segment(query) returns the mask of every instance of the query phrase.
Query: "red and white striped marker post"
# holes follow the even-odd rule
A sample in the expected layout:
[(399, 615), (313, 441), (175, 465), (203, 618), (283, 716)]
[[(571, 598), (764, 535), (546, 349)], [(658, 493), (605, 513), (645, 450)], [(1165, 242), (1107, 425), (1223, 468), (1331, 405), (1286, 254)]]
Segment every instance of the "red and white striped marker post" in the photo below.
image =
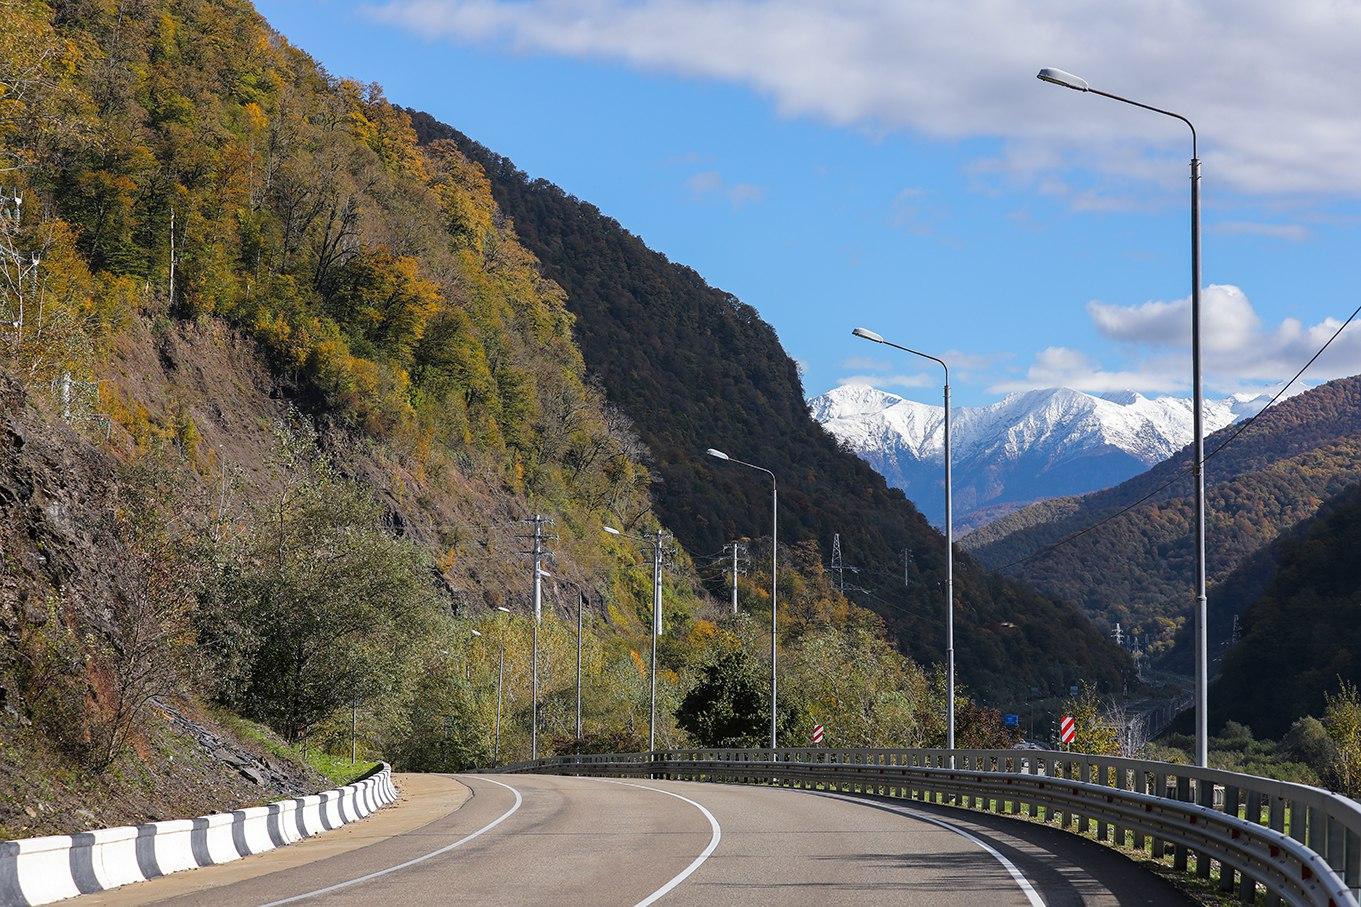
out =
[(814, 745), (822, 744), (824, 737), (824, 726), (821, 724), (815, 724), (812, 731), (811, 740)]
[(1060, 742), (1065, 745), (1071, 745), (1075, 739), (1076, 734), (1075, 721), (1073, 716), (1065, 715), (1061, 717), (1059, 725), (1059, 734)]

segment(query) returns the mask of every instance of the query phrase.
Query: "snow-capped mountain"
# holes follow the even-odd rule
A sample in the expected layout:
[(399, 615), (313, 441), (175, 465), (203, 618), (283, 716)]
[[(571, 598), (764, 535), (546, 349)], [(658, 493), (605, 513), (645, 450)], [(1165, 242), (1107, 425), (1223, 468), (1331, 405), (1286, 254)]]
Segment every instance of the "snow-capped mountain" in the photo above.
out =
[[(980, 524), (1034, 500), (1088, 492), (1116, 484), (1167, 458), (1192, 440), (1191, 401), (1172, 397), (1149, 398), (1131, 391), (1095, 395), (1067, 388), (1052, 388), (1012, 394), (991, 405), (955, 408), (952, 421), (956, 523), (964, 527)], [(813, 417), (908, 495), (934, 523), (943, 520), (943, 408), (909, 400), (862, 384), (845, 384), (808, 402)], [(1269, 398), (1237, 394), (1225, 399), (1205, 401), (1206, 434), (1260, 411)]]

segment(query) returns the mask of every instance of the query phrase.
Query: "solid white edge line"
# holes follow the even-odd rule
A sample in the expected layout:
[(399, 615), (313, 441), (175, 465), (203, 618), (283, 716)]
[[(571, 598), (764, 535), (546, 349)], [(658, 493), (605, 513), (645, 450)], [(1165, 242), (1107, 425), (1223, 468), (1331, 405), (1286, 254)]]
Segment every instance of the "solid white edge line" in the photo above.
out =
[(698, 809), (708, 820), (712, 832), (709, 844), (685, 869), (647, 897), (637, 903), (636, 907), (645, 907), (652, 904), (673, 890), (698, 869), (716, 849), (721, 839), (721, 827), (711, 812), (701, 804), (682, 795), (664, 789), (614, 779), (594, 778), (594, 780), (638, 788), (666, 795), (680, 800)]
[(410, 867), (450, 851), (478, 837), (496, 827), (517, 811), (524, 801), (520, 792), (509, 785), (492, 779), (475, 776), (467, 776), (497, 785), (511, 791), (515, 798), (514, 803), (511, 808), (491, 822), (455, 842), (397, 865), (327, 887), (269, 902), (260, 907), (274, 907), (336, 892)]
[(1032, 907), (1046, 907), (1046, 903), (1019, 869), (1005, 856), (987, 842), (964, 829), (938, 818), (895, 804), (826, 791), (808, 791), (817, 795), (857, 803), (871, 805), (929, 823), (950, 831), (968, 840), (987, 852), (998, 861), (1018, 885)]

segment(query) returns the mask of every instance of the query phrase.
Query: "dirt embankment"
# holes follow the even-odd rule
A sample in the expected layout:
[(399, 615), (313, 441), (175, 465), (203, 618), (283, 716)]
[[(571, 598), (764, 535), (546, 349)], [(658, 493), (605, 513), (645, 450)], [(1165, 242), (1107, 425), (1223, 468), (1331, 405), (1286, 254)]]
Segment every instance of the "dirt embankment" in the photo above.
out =
[(107, 649), (112, 608), (134, 580), (119, 568), (124, 539), (111, 527), (120, 463), (85, 436), (65, 423), (7, 377), (0, 374), (0, 784), (0, 838), (33, 836), (224, 810), (329, 786), (316, 774), (272, 756), (260, 745), (239, 739), (202, 713), (191, 696), (154, 699), (130, 737), (128, 752), (99, 772), (89, 766), (87, 719), (101, 708), (100, 657)]

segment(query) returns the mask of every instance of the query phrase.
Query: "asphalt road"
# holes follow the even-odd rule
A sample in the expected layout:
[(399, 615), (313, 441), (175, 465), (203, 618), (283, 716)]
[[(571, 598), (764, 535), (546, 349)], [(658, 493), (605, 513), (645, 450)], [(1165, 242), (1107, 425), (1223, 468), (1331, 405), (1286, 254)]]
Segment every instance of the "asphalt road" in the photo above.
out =
[(627, 781), (528, 775), (446, 777), (425, 776), (423, 790), (351, 828), (377, 823), (344, 844), (321, 845), (326, 835), (266, 855), (171, 877), (97, 896), (101, 903), (154, 903), (172, 905), (273, 905), (288, 903), (339, 905), (534, 904), (572, 905), (855, 904), (990, 905), (1189, 904), (1172, 886), (1114, 852), (1052, 828), (949, 808), (784, 789), (658, 781)]

